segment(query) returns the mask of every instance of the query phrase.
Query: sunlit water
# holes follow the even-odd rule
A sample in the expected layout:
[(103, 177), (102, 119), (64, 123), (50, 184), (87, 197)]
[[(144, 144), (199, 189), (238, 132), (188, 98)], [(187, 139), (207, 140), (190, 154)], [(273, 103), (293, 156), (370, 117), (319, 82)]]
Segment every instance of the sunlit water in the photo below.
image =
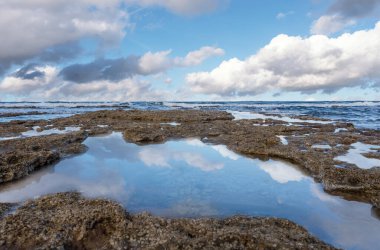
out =
[(125, 142), (119, 132), (103, 137), (90, 137), (85, 142), (89, 149), (85, 154), (63, 160), (54, 166), (40, 171), (20, 181), (2, 186), (0, 190), (0, 202), (16, 202), (50, 193), (66, 191), (79, 191), (87, 197), (99, 197), (110, 198), (119, 202), (130, 212), (148, 211), (156, 215), (171, 217), (201, 217), (205, 216), (222, 217), (238, 214), (256, 216), (273, 216), (289, 219), (307, 228), (311, 233), (336, 246), (348, 249), (370, 249), (377, 246), (380, 233), (380, 221), (371, 215), (371, 205), (349, 201), (324, 193), (321, 186), (308, 177), (293, 165), (277, 160), (267, 160), (251, 159), (235, 154), (222, 145), (208, 145), (196, 139), (176, 141), (170, 141), (164, 144), (141, 146)]

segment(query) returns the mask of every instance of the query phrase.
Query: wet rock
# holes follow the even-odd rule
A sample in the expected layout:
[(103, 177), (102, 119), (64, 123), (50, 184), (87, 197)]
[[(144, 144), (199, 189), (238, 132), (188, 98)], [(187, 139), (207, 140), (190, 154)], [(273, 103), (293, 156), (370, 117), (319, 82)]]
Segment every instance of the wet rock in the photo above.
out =
[(254, 218), (237, 216), (221, 220), (215, 219), (169, 219), (152, 216), (146, 213), (132, 215), (125, 212), (122, 207), (110, 201), (102, 200), (90, 200), (82, 198), (76, 193), (60, 193), (28, 202), (18, 209), (15, 213), (0, 219), (0, 249), (16, 248), (21, 249), (50, 249), (54, 248), (77, 249), (202, 249), (323, 249), (333, 249), (333, 248), (312, 236), (303, 228), (287, 220), (272, 218)]
[(132, 216), (127, 235), (129, 243), (132, 248), (145, 249), (251, 249), (299, 249), (306, 248), (310, 249), (314, 248), (319, 249), (333, 249), (307, 233), (305, 229), (287, 220), (271, 218), (254, 218), (237, 216), (221, 220), (213, 219), (165, 219), (151, 216), (145, 213), (138, 215)]
[(3, 216), (6, 212), (10, 210), (13, 205), (14, 204), (6, 203), (0, 203), (0, 218), (3, 217)]
[(5, 141), (0, 142), (0, 183), (8, 182), (19, 179), (28, 175), (34, 171), (44, 167), (46, 167), (58, 161), (63, 157), (74, 154), (77, 154), (85, 151), (86, 147), (82, 143), (88, 136), (82, 132), (76, 132), (71, 134), (34, 137)]
[(34, 201), (29, 201), (21, 207), (13, 214), (7, 216), (0, 220), (0, 249), (55, 249), (59, 248), (64, 249), (119, 249), (126, 245), (124, 238), (126, 233), (127, 217), (123, 209), (118, 205), (109, 201), (101, 200), (86, 200), (82, 198), (76, 193), (63, 193), (52, 196), (44, 197)]
[(32, 172), (42, 167), (47, 166), (52, 164), (60, 159), (59, 154), (56, 152), (49, 151), (29, 152), (21, 152), (23, 153), (17, 152), (9, 152), (1, 154), (0, 163), (0, 183), (7, 182), (19, 179), (28, 175)]

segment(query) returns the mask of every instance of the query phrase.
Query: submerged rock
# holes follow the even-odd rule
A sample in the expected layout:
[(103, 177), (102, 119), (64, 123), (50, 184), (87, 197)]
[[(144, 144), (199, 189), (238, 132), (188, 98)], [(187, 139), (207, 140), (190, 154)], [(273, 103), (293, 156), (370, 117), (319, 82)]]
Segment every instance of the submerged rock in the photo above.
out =
[(120, 206), (110, 201), (97, 199), (93, 200), (84, 199), (78, 193), (59, 193), (28, 202), (16, 210), (16, 212), (0, 219), (0, 249), (50, 249), (54, 248), (71, 249), (202, 249), (304, 249), (333, 249), (333, 248), (312, 236), (303, 228), (287, 220), (271, 218), (254, 218), (237, 216), (221, 220), (215, 219), (167, 219), (152, 216), (146, 213), (134, 215), (129, 214)]

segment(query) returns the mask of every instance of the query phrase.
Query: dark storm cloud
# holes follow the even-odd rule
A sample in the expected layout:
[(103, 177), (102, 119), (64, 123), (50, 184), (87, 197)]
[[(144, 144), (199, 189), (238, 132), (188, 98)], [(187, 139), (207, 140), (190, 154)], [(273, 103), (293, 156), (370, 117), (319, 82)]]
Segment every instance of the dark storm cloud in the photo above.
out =
[(334, 4), (329, 8), (329, 14), (339, 14), (343, 17), (346, 18), (362, 18), (367, 16), (373, 13), (375, 10), (380, 4), (380, 0), (336, 0)]
[(37, 69), (38, 65), (34, 63), (32, 63), (26, 65), (11, 75), (14, 77), (15, 77), (28, 80), (38, 78), (40, 78), (45, 76), (44, 72), (41, 71)]
[(74, 64), (62, 69), (59, 75), (65, 80), (80, 83), (85, 83), (98, 80), (106, 80), (116, 82), (124, 79), (133, 77), (134, 75), (141, 74), (138, 63), (139, 57), (131, 56), (132, 57), (113, 59), (98, 59), (94, 61), (87, 64)]

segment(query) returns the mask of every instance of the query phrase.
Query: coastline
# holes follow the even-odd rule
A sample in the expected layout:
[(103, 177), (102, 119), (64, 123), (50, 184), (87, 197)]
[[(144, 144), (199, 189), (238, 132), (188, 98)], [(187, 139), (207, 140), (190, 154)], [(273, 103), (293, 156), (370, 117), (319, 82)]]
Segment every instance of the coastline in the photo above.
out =
[[(358, 142), (380, 145), (380, 130), (359, 130), (349, 123), (297, 123), (296, 125), (277, 120), (250, 119), (236, 120), (230, 113), (219, 111), (197, 111), (191, 110), (181, 111), (177, 110), (167, 111), (116, 111), (98, 111), (51, 120), (25, 121), (16, 121), (0, 124), (0, 137), (15, 137), (38, 126), (38, 130), (42, 131), (56, 128), (62, 130), (68, 127), (81, 127), (80, 131), (62, 134), (4, 140), (0, 142), (0, 174), (0, 185), (20, 179), (41, 168), (46, 167), (64, 158), (85, 152), (86, 148), (82, 143), (87, 137), (110, 133), (114, 131), (122, 132), (125, 140), (137, 144), (162, 143), (168, 140), (186, 138), (200, 138), (210, 143), (226, 145), (231, 151), (251, 157), (277, 158), (294, 163), (317, 181), (322, 183), (325, 191), (349, 199), (369, 203), (377, 211), (380, 207), (380, 168), (363, 169), (351, 164), (339, 163), (334, 158), (347, 152), (352, 144)], [(279, 219), (237, 218), (235, 226), (242, 227), (247, 220), (255, 225), (257, 230), (268, 224), (268, 220), (273, 220), (269, 231), (261, 237), (266, 240), (249, 241), (245, 247), (254, 246), (249, 244), (263, 244), (267, 247), (296, 247), (300, 248), (308, 246), (302, 244), (323, 244), (304, 235), (303, 229), (294, 229), (295, 224)], [(31, 219), (30, 211), (32, 207), (25, 205), (16, 211), (15, 215), (8, 216), (0, 220), (0, 229), (11, 239), (18, 230), (4, 230), (13, 221), (22, 224)], [(78, 204), (91, 201), (69, 193), (50, 196), (33, 201), (44, 207), (51, 200), (59, 199), (59, 204)], [(209, 219), (213, 223), (218, 224), (218, 228), (227, 228), (235, 218), (221, 220)], [(186, 225), (208, 225), (202, 219), (196, 220), (180, 220)], [(236, 233), (237, 242), (243, 244), (249, 230)], [(331, 144), (331, 149), (313, 148), (319, 144)], [(285, 225), (286, 230), (293, 228), (289, 236), (279, 229)], [(185, 242), (196, 242), (200, 236), (188, 238)], [(298, 234), (306, 236), (290, 241), (286, 241)], [(279, 136), (286, 136), (288, 144), (284, 144)], [(379, 158), (378, 152), (367, 155), (373, 158)], [(345, 168), (336, 168), (337, 163), (345, 164)], [(9, 243), (6, 239), (0, 239), (5, 247)], [(267, 234), (272, 234), (275, 243), (269, 240)], [(132, 215), (136, 218), (145, 219), (144, 215)], [(230, 241), (222, 233), (223, 238), (226, 244)], [(168, 220), (147, 216), (153, 220)], [(345, 129), (337, 134), (336, 129)], [(91, 234), (92, 228), (84, 231)], [(176, 126), (169, 124), (174, 122), (180, 124)], [(72, 239), (72, 235), (62, 241)], [(69, 234), (76, 234), (73, 229)], [(139, 248), (144, 245), (134, 245)], [(84, 220), (79, 216), (78, 221)], [(296, 245), (289, 245), (292, 241)]]

